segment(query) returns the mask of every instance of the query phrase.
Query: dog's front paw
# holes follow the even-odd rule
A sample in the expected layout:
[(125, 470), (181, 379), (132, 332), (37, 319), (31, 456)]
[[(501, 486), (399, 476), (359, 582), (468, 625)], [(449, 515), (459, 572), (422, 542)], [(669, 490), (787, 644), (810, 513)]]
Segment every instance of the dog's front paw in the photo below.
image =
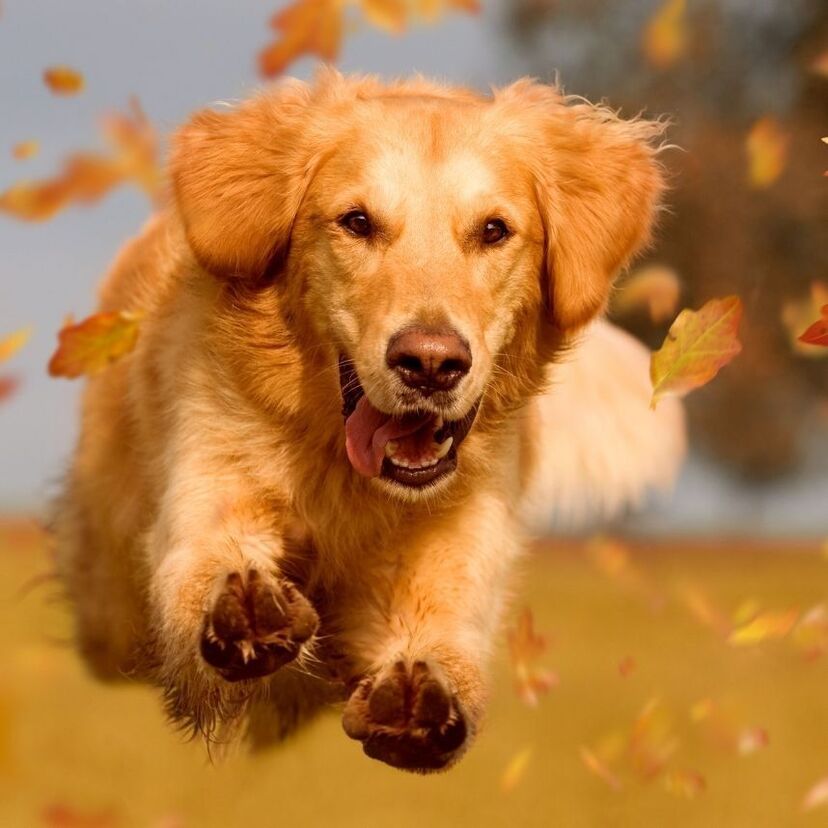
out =
[(417, 661), (409, 668), (400, 660), (384, 672), (361, 681), (347, 703), (343, 718), (343, 727), (351, 738), (361, 741), (366, 755), (398, 768), (422, 772), (438, 770), (446, 767), (459, 757), (466, 742), (468, 733), (466, 719), (457, 700), (445, 682), (427, 662)]
[(314, 634), (318, 626), (318, 616), (309, 602), (294, 586), (282, 580), (264, 578), (255, 570), (250, 570), (245, 578), (237, 572), (231, 573), (206, 617), (200, 647), (203, 658), (225, 679), (232, 682), (261, 677), (272, 673), (297, 656), (303, 643)]

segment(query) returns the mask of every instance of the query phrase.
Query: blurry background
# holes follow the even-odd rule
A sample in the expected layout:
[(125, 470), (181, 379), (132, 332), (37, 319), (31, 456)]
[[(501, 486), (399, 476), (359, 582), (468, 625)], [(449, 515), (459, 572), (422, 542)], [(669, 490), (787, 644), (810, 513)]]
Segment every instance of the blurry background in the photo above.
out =
[[(0, 675), (0, 826), (59, 828), (226, 828), (238, 825), (654, 826), (730, 828), (824, 824), (828, 805), (828, 447), (828, 360), (793, 342), (828, 300), (825, 233), (828, 152), (828, 9), (825, 0), (484, 0), (479, 15), (456, 11), (397, 36), (366, 24), (346, 33), (338, 65), (344, 70), (403, 76), (418, 71), (482, 89), (527, 74), (560, 79), (567, 91), (673, 121), (667, 162), (673, 187), (657, 243), (642, 264), (669, 298), (667, 312), (653, 313), (618, 294), (612, 314), (651, 346), (658, 347), (676, 311), (736, 292), (744, 300), (743, 353), (710, 384), (688, 397), (693, 451), (676, 491), (603, 531), (615, 533), (541, 544), (528, 561), (496, 659), (492, 709), (480, 742), (456, 770), (440, 778), (415, 779), (368, 760), (344, 737), (334, 711), (285, 748), (209, 765), (203, 744), (187, 744), (165, 724), (154, 690), (127, 684), (114, 688), (92, 682), (69, 646), (72, 624), (51, 580), (48, 545), (36, 525), (73, 445), (80, 384), (48, 378), (45, 369), (64, 318), (93, 312), (95, 286), (122, 242), (137, 230), (152, 208), (138, 187), (118, 187), (93, 207), (70, 206), (42, 224), (22, 221), (0, 209), (0, 337), (31, 324), (34, 337), (0, 372), (21, 379), (18, 391), (0, 403), (0, 639), (6, 643)], [(246, 97), (260, 82), (255, 57), (274, 36), (267, 22), (284, 0), (0, 0), (0, 196), (18, 181), (52, 177), (69, 153), (103, 148), (98, 119), (136, 96), (162, 138), (199, 106)], [(43, 68), (64, 63), (83, 72), (86, 88), (75, 96), (55, 97), (42, 82)], [(15, 160), (11, 147), (31, 139), (41, 144), (36, 157)], [(303, 57), (287, 71), (308, 78), (316, 61)], [(397, 0), (363, 0), (388, 10)]]
[[(648, 21), (673, 4), (647, 0), (612, 3), (599, 0), (488, 0), (479, 15), (449, 13), (434, 25), (415, 25), (399, 38), (365, 25), (346, 37), (339, 63), (343, 70), (405, 75), (418, 71), (483, 89), (527, 73), (551, 80), (558, 74), (567, 91), (607, 101), (629, 114), (667, 115), (674, 121), (669, 140), (683, 148), (667, 154), (674, 192), (650, 261), (676, 269), (683, 289), (679, 306), (699, 307), (706, 299), (738, 292), (746, 304), (742, 355), (709, 386), (689, 398), (694, 452), (675, 496), (635, 520), (637, 531), (819, 534), (825, 530), (828, 498), (828, 362), (796, 354), (783, 320), (787, 304), (808, 301), (812, 283), (826, 279), (825, 211), (828, 150), (819, 140), (826, 131), (828, 6), (819, 0), (697, 0), (686, 5), (672, 54), (668, 18), (660, 52), (643, 44)], [(202, 0), (103, 2), (99, 0), (7, 0), (0, 14), (0, 191), (18, 181), (52, 175), (68, 152), (100, 146), (98, 119), (104, 112), (124, 109), (135, 94), (162, 138), (197, 107), (244, 97), (258, 84), (255, 56), (269, 40), (267, 18), (285, 2)], [(78, 384), (47, 379), (44, 368), (55, 343), (55, 333), (69, 312), (80, 318), (93, 310), (94, 287), (123, 240), (136, 231), (152, 207), (139, 190), (123, 186), (94, 207), (70, 207), (48, 222), (28, 224), (0, 212), (0, 333), (31, 324), (36, 334), (11, 367), (24, 381), (17, 395), (0, 406), (0, 510), (40, 510), (73, 444)], [(760, 185), (749, 178), (748, 136), (757, 123), (768, 123), (780, 154), (778, 169)], [(43, 68), (64, 63), (83, 71), (87, 88), (78, 96), (56, 98), (41, 82)], [(618, 319), (656, 348), (673, 316), (656, 323), (635, 312)], [(23, 161), (12, 158), (11, 147), (29, 138), (41, 142), (38, 156)], [(289, 67), (291, 73), (308, 78), (316, 61), (306, 57)]]

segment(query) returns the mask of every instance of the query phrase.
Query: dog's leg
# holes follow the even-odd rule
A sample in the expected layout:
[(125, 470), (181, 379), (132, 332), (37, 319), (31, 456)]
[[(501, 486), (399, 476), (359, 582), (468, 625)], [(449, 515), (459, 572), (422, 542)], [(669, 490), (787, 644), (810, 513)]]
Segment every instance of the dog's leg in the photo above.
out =
[(307, 600), (279, 569), (283, 550), (278, 505), (253, 498), (248, 488), (226, 478), (220, 479), (208, 469), (197, 469), (181, 464), (176, 470), (176, 484), (165, 497), (159, 518), (147, 542), (151, 573), (150, 592), (155, 618), (154, 645), (157, 679), (166, 693), (171, 716), (209, 735), (215, 728), (237, 723), (262, 678), (294, 659), (318, 627), (317, 614)]
[(457, 760), (476, 733), (484, 711), (486, 695), (486, 665), (505, 602), (510, 565), (521, 545), (507, 507), (495, 495), (475, 497), (459, 520), (413, 535), (386, 559), (384, 578), (372, 575), (373, 590), (352, 613), (353, 627), (344, 634), (343, 645), (355, 658), (352, 690), (342, 722), (348, 735), (362, 742), (367, 755), (403, 769), (425, 772), (446, 768)]

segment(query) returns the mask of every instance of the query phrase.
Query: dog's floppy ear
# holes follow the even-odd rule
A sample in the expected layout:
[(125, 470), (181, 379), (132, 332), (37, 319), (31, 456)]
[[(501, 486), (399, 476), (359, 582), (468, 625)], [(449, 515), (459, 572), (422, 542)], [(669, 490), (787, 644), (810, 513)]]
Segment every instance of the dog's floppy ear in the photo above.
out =
[(527, 155), (533, 160), (539, 206), (546, 233), (546, 273), (548, 302), (553, 322), (565, 332), (579, 328), (604, 309), (615, 274), (648, 242), (664, 183), (655, 143), (664, 131), (664, 124), (641, 119), (623, 120), (606, 108), (561, 95), (558, 89), (523, 80), (500, 93), (513, 104), (523, 105), (523, 113), (531, 118), (534, 150)]
[(307, 123), (311, 94), (307, 85), (295, 81), (265, 93), (225, 113), (206, 110), (196, 114), (173, 138), (170, 170), (175, 198), (189, 244), (199, 264), (207, 270), (222, 276), (259, 277), (287, 246), (292, 225), (309, 177)]

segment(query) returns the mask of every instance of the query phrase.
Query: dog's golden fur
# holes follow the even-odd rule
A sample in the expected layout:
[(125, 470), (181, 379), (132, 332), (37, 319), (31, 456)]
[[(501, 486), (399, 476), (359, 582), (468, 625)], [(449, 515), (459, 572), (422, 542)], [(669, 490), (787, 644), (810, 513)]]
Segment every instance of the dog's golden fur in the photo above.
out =
[[(614, 276), (647, 241), (664, 184), (657, 156), (660, 124), (630, 120), (525, 79), (486, 97), (420, 80), (386, 85), (372, 78), (345, 78), (328, 69), (312, 84), (288, 81), (227, 112), (200, 112), (173, 137), (170, 205), (124, 248), (100, 290), (100, 309), (128, 309), (144, 313), (136, 351), (87, 384), (81, 436), (57, 518), (60, 570), (76, 609), (79, 646), (96, 675), (148, 679), (163, 688), (173, 717), (211, 735), (276, 712), (279, 732), (336, 694), (349, 695), (345, 727), (374, 757), (420, 771), (452, 764), (470, 742), (485, 710), (487, 655), (502, 615), (527, 500), (553, 510), (549, 480), (566, 480), (572, 490), (614, 506), (672, 475), (682, 452), (681, 413), (667, 402), (656, 415), (647, 410), (646, 356), (641, 348), (599, 322)], [(474, 353), (472, 370), (441, 410), (448, 419), (462, 417), (480, 399), (477, 419), (458, 453), (458, 470), (429, 489), (415, 491), (357, 474), (346, 457), (337, 359), (351, 359), (370, 403), (391, 415), (406, 410), (382, 358), (390, 335), (411, 322), (453, 325)], [(274, 593), (296, 586), (320, 615), (318, 634), (301, 648), (297, 661), (268, 676), (230, 682), (202, 656), (209, 615), (226, 597), (230, 575), (239, 572), (242, 592), (254, 571)], [(374, 240), (355, 239), (337, 221), (353, 206), (371, 210), (379, 228)], [(507, 244), (482, 249), (474, 229), (494, 214), (506, 219), (512, 232)], [(378, 686), (400, 690), (410, 709), (383, 719)], [(587, 403), (605, 420), (615, 442), (580, 427)], [(541, 423), (563, 444), (577, 446), (562, 466)], [(583, 396), (568, 391), (567, 373), (592, 377)], [(428, 716), (416, 705), (436, 697)]]

